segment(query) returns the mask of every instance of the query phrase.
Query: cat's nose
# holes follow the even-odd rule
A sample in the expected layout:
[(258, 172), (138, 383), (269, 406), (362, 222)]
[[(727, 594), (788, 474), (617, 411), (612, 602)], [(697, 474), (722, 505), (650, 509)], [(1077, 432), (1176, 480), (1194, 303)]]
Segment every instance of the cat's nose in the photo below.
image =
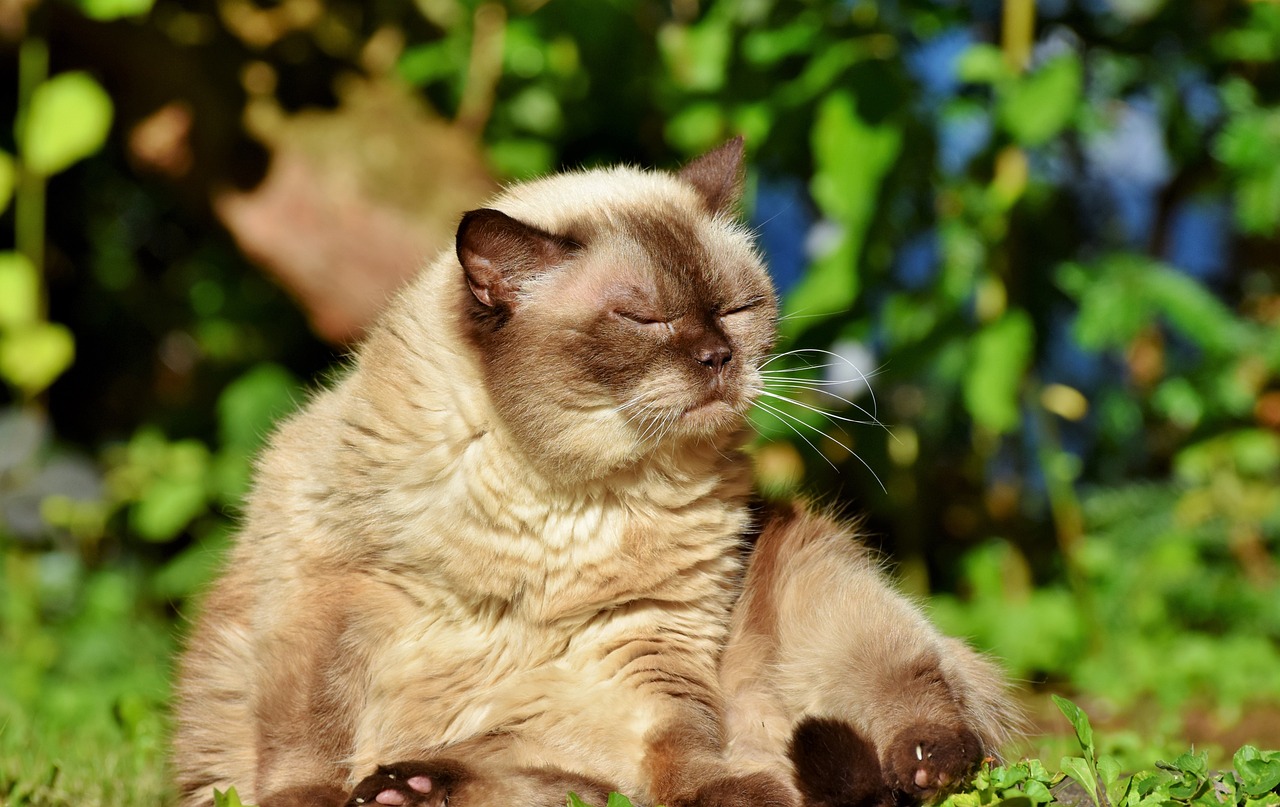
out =
[(732, 350), (728, 345), (719, 344), (712, 346), (699, 348), (695, 354), (697, 361), (718, 373), (722, 370), (723, 366), (732, 359)]

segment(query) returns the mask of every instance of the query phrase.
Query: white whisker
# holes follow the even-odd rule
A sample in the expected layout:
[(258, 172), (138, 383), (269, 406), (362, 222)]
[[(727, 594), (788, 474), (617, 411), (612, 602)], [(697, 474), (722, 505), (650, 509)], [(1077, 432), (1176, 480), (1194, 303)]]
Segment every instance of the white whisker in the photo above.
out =
[[(868, 421), (850, 421), (887, 428), (879, 419), (874, 409), (869, 410), (861, 405), (832, 391), (818, 387), (810, 386), (802, 381), (786, 381), (766, 380), (764, 389), (775, 391), (779, 389), (794, 390), (800, 390), (834, 399), (859, 412), (867, 417)], [(831, 417), (840, 418), (832, 412)], [(800, 402), (793, 399), (794, 403), (800, 404)], [(874, 407), (874, 398), (872, 402)]]
[(847, 417), (812, 406), (769, 390), (765, 390), (760, 394), (779, 400), (787, 402), (828, 418), (858, 425), (869, 425), (887, 428), (869, 413), (859, 407), (854, 406), (871, 420), (861, 420)]
[[(804, 441), (820, 457), (834, 470), (838, 471), (836, 465), (822, 452), (802, 433), (789, 421), (792, 417), (774, 407), (761, 401), (756, 401), (757, 406), (772, 414)], [(805, 425), (803, 421), (797, 421)]]
[[(871, 411), (858, 407), (862, 412), (872, 419), (877, 419), (878, 406), (873, 388), (869, 379), (883, 368), (878, 368), (869, 375), (839, 353), (820, 348), (799, 348), (772, 356), (762, 363), (758, 369), (763, 377), (767, 378), (785, 375), (777, 369), (771, 371), (763, 369), (770, 363), (780, 358), (811, 354), (816, 354), (833, 358), (839, 361), (824, 364), (819, 367), (798, 368), (802, 371), (812, 369), (821, 369), (841, 365), (847, 366), (857, 374), (858, 378), (866, 388), (871, 402)], [(823, 379), (824, 384), (834, 379)]]

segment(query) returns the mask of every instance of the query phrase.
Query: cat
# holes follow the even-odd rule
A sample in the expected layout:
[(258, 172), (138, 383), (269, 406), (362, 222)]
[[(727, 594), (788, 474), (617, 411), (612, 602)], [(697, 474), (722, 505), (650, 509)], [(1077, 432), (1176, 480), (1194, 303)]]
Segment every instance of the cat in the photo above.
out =
[(208, 593), (179, 664), (174, 759), (182, 807), (212, 804), (213, 789), (235, 787), (245, 802), (274, 807), (374, 804), (560, 805), (570, 790), (599, 805), (611, 790), (670, 807), (889, 805), (936, 796), (1001, 746), (1017, 722), (1001, 674), (991, 662), (934, 629), (915, 606), (894, 592), (851, 530), (797, 502), (766, 504), (753, 497), (745, 415), (763, 386), (760, 368), (774, 349), (777, 297), (748, 231), (734, 219), (742, 189), (743, 142), (738, 138), (671, 173), (612, 168), (563, 174), (514, 186), (460, 221), (454, 250), (433, 261), (392, 303), (340, 379), (277, 429), (260, 460), (240, 533), (223, 574)]

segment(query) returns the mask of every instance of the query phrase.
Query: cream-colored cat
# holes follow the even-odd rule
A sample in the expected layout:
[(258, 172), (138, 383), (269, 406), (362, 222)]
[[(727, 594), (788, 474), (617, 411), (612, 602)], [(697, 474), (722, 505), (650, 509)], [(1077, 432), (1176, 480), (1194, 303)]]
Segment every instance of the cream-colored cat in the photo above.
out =
[(999, 673), (964, 646), (939, 635), (913, 607), (889, 589), (860, 545), (842, 528), (795, 505), (752, 508), (749, 462), (741, 455), (747, 409), (763, 387), (759, 367), (772, 350), (777, 300), (747, 232), (732, 219), (740, 189), (742, 144), (736, 140), (671, 175), (618, 168), (560, 175), (515, 187), (460, 222), (455, 253), (440, 256), (390, 307), (343, 378), (280, 428), (261, 460), (246, 520), (226, 572), (208, 596), (180, 667), (176, 761), (183, 806), (209, 805), (215, 786), (267, 807), (358, 804), (559, 805), (570, 789), (600, 803), (610, 789), (668, 807), (881, 803), (938, 792), (1001, 744), (1011, 720)]

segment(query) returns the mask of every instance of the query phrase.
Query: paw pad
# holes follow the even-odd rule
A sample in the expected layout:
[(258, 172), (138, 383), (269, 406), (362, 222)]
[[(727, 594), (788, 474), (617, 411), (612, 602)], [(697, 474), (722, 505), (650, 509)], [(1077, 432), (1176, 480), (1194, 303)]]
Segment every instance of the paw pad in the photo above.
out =
[(983, 759), (982, 745), (975, 734), (969, 729), (927, 724), (915, 724), (899, 733), (884, 752), (883, 761), (886, 781), (892, 788), (915, 798), (929, 798), (961, 782)]
[(448, 803), (447, 789), (442, 781), (421, 763), (404, 763), (396, 765), (379, 767), (377, 771), (360, 782), (347, 803), (347, 807), (375, 807), (379, 805), (386, 807), (442, 807)]

